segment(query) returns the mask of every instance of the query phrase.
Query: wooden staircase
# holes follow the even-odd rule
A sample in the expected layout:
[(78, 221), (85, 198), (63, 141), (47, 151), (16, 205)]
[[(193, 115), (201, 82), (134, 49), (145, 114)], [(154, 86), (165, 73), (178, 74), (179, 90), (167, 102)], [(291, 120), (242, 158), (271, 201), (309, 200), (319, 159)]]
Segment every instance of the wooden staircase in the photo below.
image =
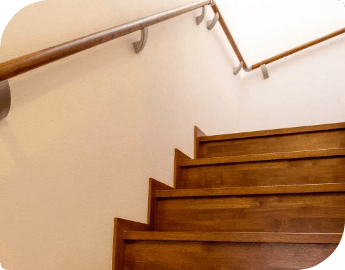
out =
[(207, 136), (195, 126), (195, 159), (190, 158), (178, 150), (175, 150), (175, 189), (150, 178), (149, 211), (149, 225), (115, 218), (113, 269), (188, 270), (305, 269), (315, 266), (329, 257), (337, 247), (341, 239), (345, 222), (345, 123), (212, 136)]

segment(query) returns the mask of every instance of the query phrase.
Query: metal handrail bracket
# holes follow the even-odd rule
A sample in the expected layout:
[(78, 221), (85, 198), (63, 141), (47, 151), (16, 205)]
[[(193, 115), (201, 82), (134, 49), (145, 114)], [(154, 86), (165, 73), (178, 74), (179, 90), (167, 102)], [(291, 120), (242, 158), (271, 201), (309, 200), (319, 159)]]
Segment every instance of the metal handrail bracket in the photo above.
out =
[(0, 120), (6, 117), (7, 117), (8, 114), (10, 110), (11, 102), (11, 97), (10, 86), (8, 80), (5, 80), (0, 82)]
[(137, 42), (133, 43), (134, 48), (136, 53), (139, 54), (144, 48), (147, 42), (148, 38), (148, 29), (147, 27), (141, 30), (141, 40)]
[(201, 24), (201, 23), (204, 19), (206, 15), (206, 6), (202, 7), (202, 14), (200, 16), (196, 17), (196, 21), (197, 25)]

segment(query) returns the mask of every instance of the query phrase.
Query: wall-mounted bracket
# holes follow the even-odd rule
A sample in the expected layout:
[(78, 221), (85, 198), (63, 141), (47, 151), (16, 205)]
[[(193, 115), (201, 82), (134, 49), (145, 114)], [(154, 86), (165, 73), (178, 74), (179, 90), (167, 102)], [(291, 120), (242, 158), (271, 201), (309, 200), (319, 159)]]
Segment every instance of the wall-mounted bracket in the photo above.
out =
[(215, 14), (215, 15), (213, 19), (207, 22), (207, 28), (208, 30), (212, 30), (214, 26), (215, 26), (219, 19), (219, 17), (220, 17), (218, 12), (216, 13)]
[(252, 71), (252, 67), (251, 66), (246, 66), (248, 67), (243, 69), (245, 70), (243, 71), (250, 72)]
[(243, 61), (241, 61), (238, 67), (234, 68), (233, 70), (233, 74), (236, 75), (240, 72), (244, 65)]
[(7, 117), (8, 114), (10, 110), (11, 102), (11, 97), (10, 86), (8, 80), (5, 80), (0, 82), (0, 120), (6, 117)]
[(264, 79), (268, 79), (269, 78), (269, 74), (267, 68), (265, 64), (264, 63), (261, 67), (261, 68), (263, 75)]
[(137, 42), (133, 43), (135, 51), (137, 54), (141, 52), (144, 48), (147, 42), (148, 38), (148, 29), (147, 27), (141, 30), (141, 40)]
[(206, 14), (206, 7), (204, 7), (206, 6), (202, 7), (202, 14), (200, 16), (196, 17), (196, 22), (198, 26), (204, 19)]

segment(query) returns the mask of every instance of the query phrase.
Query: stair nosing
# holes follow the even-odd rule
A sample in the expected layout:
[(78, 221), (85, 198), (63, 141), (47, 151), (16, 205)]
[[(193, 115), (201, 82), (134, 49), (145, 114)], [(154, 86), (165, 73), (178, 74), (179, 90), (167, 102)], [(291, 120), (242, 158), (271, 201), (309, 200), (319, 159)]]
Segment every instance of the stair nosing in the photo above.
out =
[(278, 136), (291, 135), (307, 133), (313, 133), (325, 131), (335, 131), (345, 129), (345, 122), (339, 122), (341, 123), (327, 124), (311, 126), (305, 126), (289, 128), (274, 129), (270, 130), (257, 131), (243, 132), (230, 134), (226, 134), (206, 136), (202, 136), (198, 138), (200, 143), (204, 143), (229, 140), (247, 139), (256, 138), (268, 137), (273, 136)]
[(212, 188), (200, 189), (186, 189), (164, 190), (156, 190), (156, 198), (170, 198), (193, 197), (210, 197), (233, 196), (265, 195), (282, 194), (296, 194), (319, 193), (345, 192), (345, 183), (323, 183), (321, 184), (309, 184), (287, 185), (282, 185), (241, 187)]
[(146, 231), (142, 232), (132, 231), (126, 231), (124, 235), (123, 239), (129, 241), (170, 241), (193, 242), (227, 242), (250, 243), (293, 243), (308, 244), (306, 243), (315, 244), (339, 244), (343, 234), (341, 233), (299, 233), (277, 232), (170, 232)]
[(345, 155), (345, 148), (333, 148), (329, 149), (309, 150), (303, 151), (281, 152), (259, 154), (255, 154), (232, 156), (216, 157), (208, 158), (188, 159), (181, 161), (181, 167), (198, 166), (208, 165), (225, 164), (236, 163), (259, 162), (268, 161), (285, 160), (296, 159), (311, 158), (326, 157), (337, 156), (341, 156)]

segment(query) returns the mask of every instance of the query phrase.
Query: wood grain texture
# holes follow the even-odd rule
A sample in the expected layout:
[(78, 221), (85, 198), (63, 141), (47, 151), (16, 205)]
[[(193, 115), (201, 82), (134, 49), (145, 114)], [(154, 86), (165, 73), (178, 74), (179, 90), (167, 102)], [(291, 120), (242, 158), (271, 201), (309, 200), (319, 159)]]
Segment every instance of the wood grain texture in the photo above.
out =
[(173, 188), (158, 181), (154, 179), (150, 178), (149, 181), (149, 192), (148, 211), (148, 223), (150, 226), (150, 230), (155, 230), (156, 226), (156, 208), (157, 200), (156, 195), (158, 190), (173, 190)]
[(203, 136), (207, 136), (196, 126), (194, 126), (194, 158), (198, 158), (199, 156), (198, 151), (199, 153), (199, 138)]
[(142, 270), (146, 269), (155, 270), (179, 270), (183, 269), (188, 270), (232, 270), (255, 269), (273, 270), (292, 269), (306, 269), (314, 266), (320, 263), (330, 256), (336, 248), (338, 244), (299, 244), (277, 243), (230, 243), (208, 242), (146, 241), (127, 241), (125, 258), (124, 269), (129, 270)]
[(133, 230), (134, 231), (146, 231), (150, 230), (150, 226), (149, 225), (117, 218), (115, 218), (114, 222), (114, 226), (113, 249), (113, 258), (112, 269), (115, 270), (121, 270), (123, 269), (123, 265), (125, 253), (125, 249), (124, 234), (127, 231)]
[(203, 166), (182, 167), (180, 175), (179, 184), (180, 189), (222, 188), (229, 187), (243, 187), (258, 186), (281, 185), (308, 184), (335, 183), (345, 183), (345, 157), (330, 157), (288, 160), (282, 160), (244, 163), (222, 164)]
[(293, 159), (300, 159), (311, 158), (326, 157), (345, 156), (345, 148), (341, 148), (337, 149), (328, 149), (305, 151), (283, 152), (276, 153), (256, 154), (236, 156), (230, 156), (211, 158), (184, 160), (181, 163), (181, 167), (194, 166), (207, 165), (220, 164), (241, 163), (263, 161), (288, 160)]
[(305, 233), (341, 233), (344, 231), (345, 217), (345, 192), (337, 192), (333, 193), (299, 194), (264, 195), (244, 196), (216, 197), (180, 198), (162, 199), (158, 200), (157, 217), (157, 230), (161, 231), (228, 232), (282, 232)]
[(243, 62), (244, 66), (242, 67), (247, 68), (247, 65), (236, 43), (225, 21), (217, 5), (218, 4), (216, 4), (212, 6), (212, 8), (215, 14), (218, 13), (219, 15), (219, 22), (226, 36), (236, 55), (239, 61), (239, 62)]
[(197, 9), (210, 3), (210, 0), (202, 0), (157, 14), (128, 23), (96, 33), (71, 41), (49, 48), (30, 54), (5, 62), (0, 64), (0, 81), (11, 78), (31, 70), (83, 51), (112, 40), (156, 24), (191, 11)]
[(225, 140), (240, 139), (251, 138), (262, 137), (282, 135), (305, 133), (324, 131), (338, 130), (345, 129), (345, 125), (344, 121), (339, 123), (326, 124), (310, 126), (305, 126), (289, 128), (267, 130), (248, 132), (229, 134), (216, 135), (200, 138), (200, 142), (218, 141)]
[(320, 234), (316, 233), (277, 233), (255, 232), (178, 232), (137, 232), (133, 231), (131, 232), (127, 232), (123, 235), (125, 240), (140, 241), (190, 241), (199, 242), (203, 241), (208, 242), (233, 242), (244, 243), (246, 242), (251, 243), (298, 243), (331, 244), (339, 244), (342, 238), (343, 233), (324, 233)]
[(232, 156), (254, 154), (259, 154), (279, 152), (286, 152), (301, 151), (325, 149), (345, 148), (345, 129), (322, 131), (282, 135), (278, 135), (259, 137), (255, 137), (235, 139), (210, 141), (206, 141), (202, 143), (199, 143), (198, 150), (198, 157), (203, 158), (227, 156)]
[(174, 186), (176, 189), (180, 188), (180, 184), (181, 186), (179, 179), (181, 179), (181, 166), (182, 162), (186, 160), (190, 160), (191, 158), (186, 155), (179, 150), (177, 149), (175, 149), (174, 167)]
[(343, 28), (336, 31), (317, 39), (294, 48), (290, 50), (284, 52), (265, 60), (255, 64), (252, 66), (252, 70), (254, 70), (260, 67), (265, 64), (266, 65), (298, 52), (318, 44), (345, 33), (345, 28)]
[(235, 196), (255, 195), (276, 194), (296, 194), (317, 193), (340, 192), (345, 192), (345, 183), (329, 183), (325, 184), (311, 184), (297, 185), (269, 186), (247, 187), (232, 187), (228, 188), (208, 189), (189, 189), (167, 190), (157, 190), (156, 195), (157, 198), (169, 198), (190, 197), (194, 197)]

